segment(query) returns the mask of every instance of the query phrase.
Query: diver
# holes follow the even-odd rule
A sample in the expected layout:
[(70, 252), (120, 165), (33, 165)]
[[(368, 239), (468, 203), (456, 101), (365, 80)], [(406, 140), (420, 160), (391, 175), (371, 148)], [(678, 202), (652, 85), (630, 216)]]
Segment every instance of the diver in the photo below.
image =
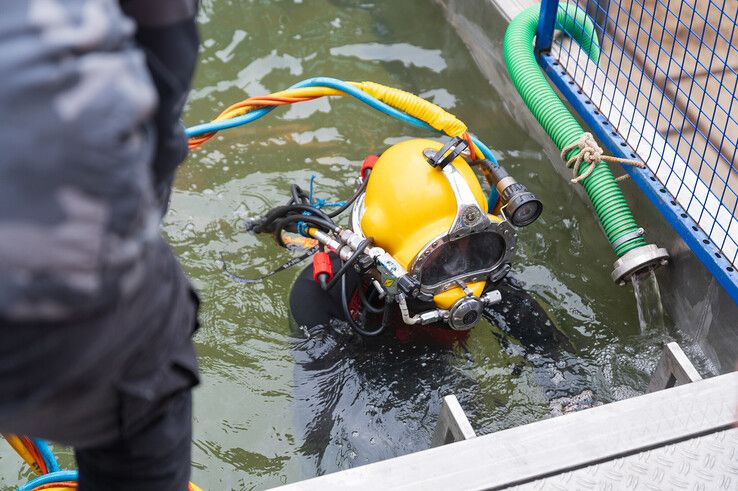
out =
[[(460, 339), (503, 300), (502, 289), (512, 295), (520, 289), (503, 280), (510, 270), (516, 241), (515, 227), (533, 223), (542, 211), (541, 203), (502, 169), (486, 160), (472, 161), (462, 155), (467, 146), (463, 139), (451, 140), (445, 147), (436, 141), (416, 139), (393, 145), (381, 155), (367, 157), (361, 170), (361, 183), (355, 195), (336, 211), (325, 213), (310, 206), (308, 198), (299, 187), (293, 187), (292, 202), (269, 212), (259, 223), (251, 224), (255, 231), (271, 231), (282, 244), (287, 233), (294, 231), (315, 238), (321, 250), (313, 255), (313, 265), (301, 273), (294, 286), (290, 298), (291, 309), (297, 325), (310, 326), (325, 324), (331, 319), (342, 319), (363, 336), (378, 336), (390, 327), (411, 333), (428, 331), (409, 327), (442, 328)], [(480, 166), (496, 180), (499, 197), (491, 208), (472, 166)], [(350, 228), (339, 227), (333, 219), (353, 204)], [(289, 214), (289, 210), (300, 210), (300, 215)]]
[[(550, 354), (573, 349), (564, 335), (559, 332), (538, 303), (509, 274), (516, 241), (516, 228), (535, 222), (542, 210), (542, 204), (498, 165), (472, 158), (464, 139), (456, 138), (444, 145), (433, 140), (413, 139), (391, 146), (379, 156), (368, 156), (362, 165), (355, 195), (332, 212), (319, 209), (299, 186), (293, 185), (289, 202), (248, 223), (251, 231), (272, 233), (280, 245), (293, 246), (296, 233), (313, 242), (302, 243), (314, 261), (298, 275), (290, 294), (290, 306), (295, 328), (295, 396), (298, 427), (307, 427), (303, 453), (320, 474), (428, 448), (436, 411), (442, 397), (453, 392), (462, 402), (471, 401), (479, 390), (474, 380), (460, 372), (451, 359), (464, 353), (470, 330), (486, 318), (503, 333), (519, 341), (540, 365), (537, 375), (551, 400), (568, 393), (550, 383)], [(495, 189), (495, 202), (489, 204), (474, 168), (489, 178)], [(350, 226), (337, 225), (338, 216), (351, 208)]]
[[(488, 412), (489, 401), (474, 399), (485, 392), (470, 375), (474, 361), (466, 347), (472, 329), (483, 319), (493, 319), (493, 332), (504, 352), (529, 367), (547, 399), (568, 394), (567, 387), (587, 387), (589, 382), (574, 358), (572, 347), (541, 308), (509, 275), (516, 242), (516, 229), (533, 223), (541, 214), (542, 204), (497, 163), (491, 150), (455, 116), (412, 93), (370, 81), (345, 81), (328, 77), (314, 77), (272, 94), (249, 97), (226, 108), (213, 120), (188, 129), (190, 148), (197, 148), (222, 130), (251, 123), (281, 106), (328, 97), (351, 97), (385, 114), (426, 131), (433, 131), (451, 138), (444, 144), (430, 140), (413, 139), (391, 146), (379, 156), (366, 157), (359, 173), (356, 191), (348, 201), (324, 209), (322, 202), (293, 183), (288, 201), (245, 223), (248, 231), (271, 234), (281, 247), (303, 249), (287, 262), (261, 278), (242, 278), (229, 271), (221, 255), (223, 271), (238, 283), (256, 283), (313, 256), (313, 263), (295, 282), (290, 297), (295, 337), (293, 347), (296, 428), (304, 428), (302, 454), (315, 475), (428, 448), (441, 397), (453, 392), (473, 419), (476, 406)], [(489, 184), (486, 197), (478, 173)], [(350, 209), (349, 224), (340, 216)]]

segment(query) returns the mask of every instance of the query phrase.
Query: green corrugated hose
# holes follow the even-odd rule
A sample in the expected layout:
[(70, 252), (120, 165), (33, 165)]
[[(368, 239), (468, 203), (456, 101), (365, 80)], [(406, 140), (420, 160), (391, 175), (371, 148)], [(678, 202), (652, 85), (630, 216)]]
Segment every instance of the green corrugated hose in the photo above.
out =
[[(527, 9), (512, 20), (505, 34), (504, 45), (505, 58), (512, 81), (531, 112), (560, 150), (578, 141), (584, 131), (550, 86), (537, 63), (533, 50), (533, 42), (537, 29), (540, 7), (534, 6)], [(621, 237), (631, 234), (632, 238), (624, 241), (614, 248), (618, 257), (635, 248), (646, 245), (644, 238), (636, 233), (639, 228), (612, 172), (605, 162), (599, 162), (590, 176), (581, 181), (593, 204), (608, 239), (612, 245)], [(564, 4), (557, 12), (557, 25), (578, 42), (591, 59), (597, 62), (601, 50), (593, 23), (583, 10), (572, 4)], [(567, 160), (581, 152), (578, 147), (566, 154)], [(583, 174), (591, 164), (584, 163), (580, 166), (578, 174)]]

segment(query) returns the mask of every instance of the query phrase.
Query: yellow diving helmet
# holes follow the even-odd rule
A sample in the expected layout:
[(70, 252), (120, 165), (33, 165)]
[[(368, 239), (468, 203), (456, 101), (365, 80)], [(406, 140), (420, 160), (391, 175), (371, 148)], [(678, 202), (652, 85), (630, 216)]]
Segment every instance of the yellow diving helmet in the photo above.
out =
[(487, 200), (478, 179), (469, 164), (457, 153), (447, 153), (449, 147), (428, 139), (413, 139), (392, 146), (381, 155), (374, 165), (364, 193), (356, 200), (352, 215), (353, 232), (364, 238), (371, 237), (374, 245), (389, 253), (420, 286), (415, 299), (426, 305), (435, 304), (435, 308), (411, 315), (405, 296), (397, 295), (404, 322), (411, 324), (444, 321), (455, 330), (469, 330), (481, 319), (484, 307), (500, 301), (499, 291), (486, 289), (488, 281), (497, 281), (509, 271), (516, 240), (515, 230), (503, 215), (497, 216), (489, 213)]

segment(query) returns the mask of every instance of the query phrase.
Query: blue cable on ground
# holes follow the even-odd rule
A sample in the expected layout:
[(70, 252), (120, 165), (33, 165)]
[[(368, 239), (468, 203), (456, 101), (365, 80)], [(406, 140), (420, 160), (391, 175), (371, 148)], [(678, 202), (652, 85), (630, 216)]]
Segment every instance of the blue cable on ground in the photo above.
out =
[(185, 133), (188, 138), (220, 130), (228, 129), (246, 124), (260, 118), (273, 110), (277, 106), (271, 106), (258, 109), (237, 117), (221, 121), (205, 123), (186, 128)]
[(40, 438), (32, 438), (33, 442), (37, 448), (46, 465), (48, 472), (55, 472), (61, 470), (54, 455), (46, 441)]
[(74, 470), (66, 470), (64, 471), (57, 471), (40, 476), (30, 481), (23, 486), (19, 487), (17, 491), (29, 491), (40, 485), (59, 482), (72, 481), (78, 481), (78, 471)]

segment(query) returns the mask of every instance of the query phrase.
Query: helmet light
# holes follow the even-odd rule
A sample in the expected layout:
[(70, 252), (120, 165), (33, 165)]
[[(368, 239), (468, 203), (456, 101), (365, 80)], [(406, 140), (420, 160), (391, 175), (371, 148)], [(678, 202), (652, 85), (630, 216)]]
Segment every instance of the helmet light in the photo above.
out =
[(527, 226), (536, 221), (543, 211), (543, 205), (524, 185), (519, 183), (511, 176), (507, 172), (504, 168), (484, 159), (481, 163), (489, 173), (499, 194), (503, 204), (503, 210), (505, 215), (512, 224), (517, 227), (522, 227)]
[(543, 211), (543, 206), (540, 200), (539, 200), (520, 183), (515, 182), (505, 188), (501, 194), (504, 204), (503, 210), (508, 218), (514, 226), (519, 227), (527, 226), (536, 221)]

